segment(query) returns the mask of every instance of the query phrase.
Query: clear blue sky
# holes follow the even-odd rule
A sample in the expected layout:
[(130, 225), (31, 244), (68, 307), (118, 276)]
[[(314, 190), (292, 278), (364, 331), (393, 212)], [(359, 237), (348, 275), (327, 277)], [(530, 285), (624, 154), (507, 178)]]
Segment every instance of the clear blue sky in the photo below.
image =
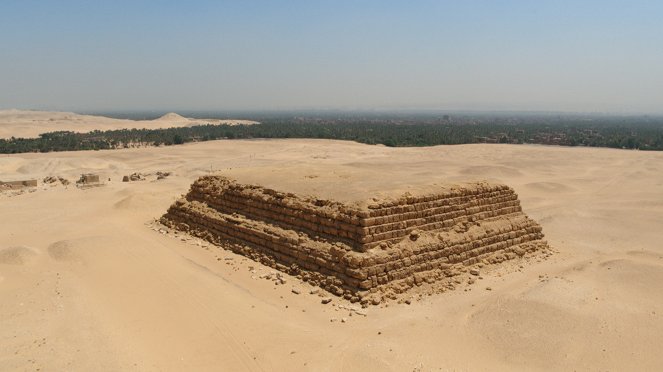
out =
[(331, 108), (355, 109), (402, 108), (477, 109), (630, 112), (663, 112), (663, 1), (561, 1), (487, 1), (287, 1), (140, 1), (1, 0), (0, 5), (0, 108), (30, 108), (86, 111), (103, 110), (197, 110)]

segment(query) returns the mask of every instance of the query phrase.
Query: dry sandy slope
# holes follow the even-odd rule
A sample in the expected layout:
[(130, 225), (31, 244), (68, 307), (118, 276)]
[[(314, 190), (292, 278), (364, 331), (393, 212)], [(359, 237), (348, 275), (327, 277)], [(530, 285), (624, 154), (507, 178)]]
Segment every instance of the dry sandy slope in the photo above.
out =
[[(0, 156), (1, 177), (23, 178), (62, 175), (72, 179), (81, 172), (94, 171), (112, 179), (106, 187), (86, 190), (56, 187), (0, 200), (0, 370), (47, 369), (88, 370), (378, 370), (659, 370), (663, 364), (663, 245), (663, 153), (577, 148), (501, 145), (474, 145), (397, 149), (334, 141), (276, 140), (268, 141), (218, 141), (170, 147), (110, 151)], [(250, 276), (249, 265), (261, 270), (261, 266), (217, 249), (208, 250), (155, 232), (143, 224), (161, 215), (177, 196), (187, 191), (189, 183), (209, 170), (260, 174), (280, 182), (296, 183), (296, 177), (336, 177), (340, 189), (345, 178), (360, 179), (368, 186), (388, 178), (420, 183), (488, 178), (508, 183), (520, 194), (524, 211), (541, 223), (551, 245), (560, 251), (553, 258), (518, 270), (503, 269), (489, 273), (468, 292), (455, 291), (405, 305), (371, 308), (365, 318), (319, 303), (318, 296), (290, 293), (294, 278), (282, 287)], [(174, 176), (157, 182), (120, 183), (120, 176), (136, 171), (151, 172), (159, 170), (176, 172)], [(329, 321), (347, 316), (347, 323)], [(293, 175), (292, 166), (302, 171)]]
[(170, 113), (154, 120), (134, 120), (110, 118), (101, 116), (84, 115), (68, 112), (31, 111), (10, 109), (12, 110), (0, 110), (0, 138), (9, 138), (13, 136), (19, 138), (32, 138), (37, 137), (42, 133), (58, 131), (89, 132), (95, 130), (136, 129), (146, 128), (152, 129), (190, 126), (200, 124), (256, 124), (252, 121), (233, 119), (196, 119), (186, 118), (174, 113)]

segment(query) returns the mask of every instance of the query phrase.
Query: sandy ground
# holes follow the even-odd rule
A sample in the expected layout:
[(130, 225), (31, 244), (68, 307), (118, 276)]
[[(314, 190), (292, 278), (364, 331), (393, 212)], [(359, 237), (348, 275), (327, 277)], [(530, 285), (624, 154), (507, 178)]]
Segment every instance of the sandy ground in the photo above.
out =
[(43, 133), (58, 131), (89, 132), (95, 130), (136, 129), (153, 129), (173, 127), (182, 127), (203, 124), (256, 124), (254, 121), (231, 119), (194, 119), (183, 117), (175, 113), (170, 113), (154, 120), (138, 120), (118, 119), (98, 116), (84, 115), (67, 112), (29, 111), (13, 109), (9, 110), (0, 110), (0, 138), (9, 138), (13, 136), (17, 138), (34, 138)]
[[(0, 155), (0, 178), (23, 179), (58, 175), (74, 180), (83, 172), (101, 173), (107, 186), (82, 190), (69, 186), (40, 186), (36, 191), (15, 196), (0, 194), (0, 370), (221, 370), (310, 371), (565, 370), (662, 370), (663, 358), (663, 153), (599, 149), (504, 145), (471, 145), (424, 148), (390, 148), (335, 141), (301, 140), (217, 141), (169, 147), (67, 153)], [(509, 183), (519, 194), (526, 213), (541, 223), (551, 245), (559, 252), (549, 259), (523, 266), (496, 269), (465, 291), (457, 290), (405, 304), (369, 308), (366, 317), (341, 308), (338, 298), (326, 306), (293, 277), (283, 286), (256, 276), (270, 270), (234, 254), (157, 232), (145, 224), (160, 216), (195, 178), (212, 170), (257, 176), (293, 184), (308, 177), (336, 178), (342, 190), (344, 178), (361, 179), (367, 187), (391, 178), (403, 184), (488, 179)], [(160, 170), (175, 173), (166, 179), (121, 183), (121, 176), (135, 172), (153, 173)], [(298, 295), (291, 292), (293, 286), (305, 289)]]

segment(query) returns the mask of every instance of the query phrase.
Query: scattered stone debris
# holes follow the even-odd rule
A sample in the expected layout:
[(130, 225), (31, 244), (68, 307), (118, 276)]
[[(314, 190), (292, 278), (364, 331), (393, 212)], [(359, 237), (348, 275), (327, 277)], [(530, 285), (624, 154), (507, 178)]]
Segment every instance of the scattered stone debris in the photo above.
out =
[(331, 302), (332, 300), (332, 298), (328, 297), (324, 297), (326, 298), (322, 298), (321, 301), (322, 304), (327, 304)]
[(134, 173), (129, 176), (130, 181), (144, 181), (145, 179), (144, 175), (140, 173)]
[(62, 177), (58, 176), (47, 176), (41, 181), (45, 184), (49, 184), (52, 185), (58, 182), (64, 186), (70, 185), (70, 181)]
[(338, 309), (345, 310), (349, 311), (349, 315), (352, 316), (353, 313), (357, 315), (363, 316), (367, 316), (368, 312), (364, 309), (360, 308), (355, 305), (351, 305), (339, 304), (337, 307)]
[(164, 172), (158, 171), (157, 173), (156, 171), (157, 179), (157, 180), (161, 180), (166, 178), (171, 175), (171, 172)]
[[(151, 174), (136, 172), (130, 175), (126, 175), (122, 177), (122, 182), (130, 182), (143, 181), (147, 180), (147, 178), (151, 176)], [(156, 174), (156, 180), (161, 180), (166, 178), (171, 175), (171, 172), (167, 172), (157, 171)]]
[(140, 173), (132, 173), (131, 175), (127, 176), (126, 175), (123, 177), (122, 182), (128, 182), (143, 181), (146, 179), (144, 175)]

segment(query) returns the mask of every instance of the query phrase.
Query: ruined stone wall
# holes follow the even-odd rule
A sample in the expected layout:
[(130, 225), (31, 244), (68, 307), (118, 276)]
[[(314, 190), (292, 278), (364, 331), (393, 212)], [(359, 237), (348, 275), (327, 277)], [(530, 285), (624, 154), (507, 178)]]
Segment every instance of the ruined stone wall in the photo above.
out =
[(521, 212), (520, 204), (514, 191), (506, 186), (502, 185), (491, 185), (484, 183), (479, 183), (446, 190), (438, 194), (415, 197), (410, 196), (391, 201), (369, 205), (368, 217), (360, 219), (360, 223), (363, 227), (361, 242), (364, 248), (374, 247), (383, 242), (395, 242), (401, 240), (414, 229), (422, 231), (430, 231), (447, 229), (462, 223), (483, 220), (497, 216)]
[(352, 246), (356, 246), (361, 239), (362, 229), (360, 225), (359, 210), (340, 203), (324, 200), (299, 197), (293, 194), (280, 192), (255, 186), (238, 184), (222, 177), (203, 177), (194, 183), (186, 199), (192, 201), (199, 201), (213, 209), (226, 214), (241, 214), (249, 218), (266, 222), (286, 229), (305, 232), (310, 235), (319, 235), (330, 240), (341, 240)]
[(285, 193), (256, 186), (240, 184), (220, 176), (205, 176), (195, 182), (187, 196), (172, 205), (162, 219), (164, 224), (230, 247), (235, 251), (297, 275), (333, 293), (360, 302), (369, 294), (388, 287), (390, 291), (402, 292), (423, 282), (434, 282), (454, 275), (456, 266), (473, 264), (483, 259), (499, 261), (520, 256), (546, 246), (540, 226), (523, 214), (516, 193), (508, 186), (479, 183), (449, 188), (441, 188), (439, 193), (420, 196), (407, 195), (396, 199), (363, 203), (343, 203)]
[(35, 178), (34, 180), (30, 180), (10, 181), (4, 182), (0, 181), (0, 186), (3, 186), (9, 188), (15, 188), (32, 187), (36, 187), (38, 186), (38, 182)]

